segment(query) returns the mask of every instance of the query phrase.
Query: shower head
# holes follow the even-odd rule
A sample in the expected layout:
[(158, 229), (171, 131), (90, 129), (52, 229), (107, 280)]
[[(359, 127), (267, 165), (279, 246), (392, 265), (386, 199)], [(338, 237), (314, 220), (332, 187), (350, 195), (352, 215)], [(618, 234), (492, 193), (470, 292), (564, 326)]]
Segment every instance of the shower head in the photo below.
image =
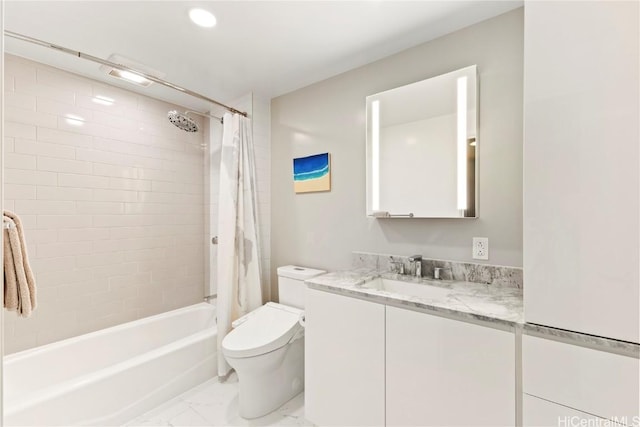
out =
[(177, 127), (187, 132), (198, 132), (199, 128), (196, 122), (192, 118), (188, 116), (186, 112), (184, 114), (174, 110), (168, 112), (167, 116), (170, 122)]

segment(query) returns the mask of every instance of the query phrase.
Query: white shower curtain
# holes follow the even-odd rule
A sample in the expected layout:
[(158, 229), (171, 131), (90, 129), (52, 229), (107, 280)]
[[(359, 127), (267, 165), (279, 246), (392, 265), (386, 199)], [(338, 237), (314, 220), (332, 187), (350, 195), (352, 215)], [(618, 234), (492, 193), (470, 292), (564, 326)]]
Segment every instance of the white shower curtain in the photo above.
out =
[(230, 330), (232, 321), (262, 305), (260, 258), (254, 154), (250, 119), (237, 114), (226, 113), (224, 117), (220, 171), (218, 230), (219, 239), (217, 258), (217, 314), (218, 344), (218, 375), (222, 378), (226, 377), (231, 370), (222, 353), (221, 344), (223, 339)]

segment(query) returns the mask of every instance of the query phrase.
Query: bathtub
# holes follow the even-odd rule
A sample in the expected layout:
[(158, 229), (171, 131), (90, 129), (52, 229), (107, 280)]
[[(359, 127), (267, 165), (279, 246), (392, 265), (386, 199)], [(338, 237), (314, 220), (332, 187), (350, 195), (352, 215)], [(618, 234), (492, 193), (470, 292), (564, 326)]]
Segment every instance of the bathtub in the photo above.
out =
[(4, 357), (4, 425), (120, 425), (190, 388), (216, 375), (216, 340), (215, 307), (206, 303), (201, 303), (17, 353)]

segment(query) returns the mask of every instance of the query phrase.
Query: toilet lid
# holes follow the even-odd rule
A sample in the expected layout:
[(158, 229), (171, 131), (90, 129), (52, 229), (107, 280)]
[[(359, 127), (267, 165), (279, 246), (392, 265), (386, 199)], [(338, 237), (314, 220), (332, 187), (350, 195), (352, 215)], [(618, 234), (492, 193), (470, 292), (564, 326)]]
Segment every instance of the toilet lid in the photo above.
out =
[(259, 308), (242, 324), (225, 336), (222, 343), (222, 349), (225, 356), (240, 358), (249, 357), (267, 353), (284, 346), (301, 327), (298, 322), (303, 311), (298, 309), (270, 302)]

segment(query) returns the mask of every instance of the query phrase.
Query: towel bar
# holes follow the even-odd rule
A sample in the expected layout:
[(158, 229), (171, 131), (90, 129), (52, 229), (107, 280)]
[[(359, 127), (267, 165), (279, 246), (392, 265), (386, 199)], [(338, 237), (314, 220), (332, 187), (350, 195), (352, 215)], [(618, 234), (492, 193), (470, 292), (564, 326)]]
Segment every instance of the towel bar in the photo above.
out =
[(8, 222), (3, 222), (3, 228), (7, 229), (14, 228), (15, 228), (15, 224)]

